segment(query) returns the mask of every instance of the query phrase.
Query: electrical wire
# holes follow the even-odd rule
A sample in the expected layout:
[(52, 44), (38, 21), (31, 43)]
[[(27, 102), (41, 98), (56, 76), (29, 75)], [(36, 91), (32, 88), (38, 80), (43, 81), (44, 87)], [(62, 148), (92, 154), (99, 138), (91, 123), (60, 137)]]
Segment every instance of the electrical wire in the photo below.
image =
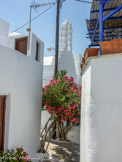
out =
[[(42, 15), (55, 5), (57, 2), (51, 6), (38, 15), (31, 20), (31, 22), (38, 18), (38, 17)], [(12, 33), (17, 31), (24, 27), (25, 26), (29, 24), (29, 22), (26, 23), (18, 28), (16, 30), (12, 31)], [(77, 1), (87, 3), (91, 3), (89, 4), (93, 3), (91, 2), (80, 0), (75, 0)], [(67, 0), (62, 0), (61, 3), (62, 3)]]
[(75, 0), (79, 2), (87, 3), (91, 4), (92, 2), (81, 0)]
[[(31, 22), (38, 18), (38, 17), (42, 15), (54, 6), (56, 4), (54, 4), (52, 5), (45, 10), (41, 13), (32, 19)], [(25, 26), (29, 24), (29, 22), (26, 23), (18, 28), (12, 32), (12, 33), (17, 31), (24, 27)]]

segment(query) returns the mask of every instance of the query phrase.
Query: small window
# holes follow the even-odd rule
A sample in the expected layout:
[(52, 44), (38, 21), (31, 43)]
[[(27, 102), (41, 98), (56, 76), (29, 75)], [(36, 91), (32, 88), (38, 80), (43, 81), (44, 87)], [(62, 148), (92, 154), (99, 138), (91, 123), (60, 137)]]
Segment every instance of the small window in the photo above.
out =
[(25, 55), (27, 55), (27, 39), (28, 41), (27, 37), (22, 37), (24, 38), (19, 38), (15, 39), (15, 49), (20, 52), (24, 54)]
[(35, 60), (38, 61), (39, 61), (39, 44), (40, 43), (36, 42), (36, 51)]

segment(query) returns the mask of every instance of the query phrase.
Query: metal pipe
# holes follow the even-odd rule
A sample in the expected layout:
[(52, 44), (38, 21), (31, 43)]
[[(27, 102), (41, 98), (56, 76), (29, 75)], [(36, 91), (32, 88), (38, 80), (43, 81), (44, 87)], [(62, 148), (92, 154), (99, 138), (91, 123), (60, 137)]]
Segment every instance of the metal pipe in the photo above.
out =
[(103, 18), (103, 21), (110, 19), (108, 18), (110, 17), (120, 10), (121, 8), (122, 10), (122, 5), (120, 5), (120, 6), (113, 10), (113, 11)]
[(99, 19), (98, 18), (96, 25), (92, 38), (91, 45), (93, 43), (95, 36), (97, 28), (99, 23)]
[[(103, 0), (100, 0), (99, 3), (99, 42), (103, 42)], [(101, 48), (100, 49), (100, 55), (102, 55)]]

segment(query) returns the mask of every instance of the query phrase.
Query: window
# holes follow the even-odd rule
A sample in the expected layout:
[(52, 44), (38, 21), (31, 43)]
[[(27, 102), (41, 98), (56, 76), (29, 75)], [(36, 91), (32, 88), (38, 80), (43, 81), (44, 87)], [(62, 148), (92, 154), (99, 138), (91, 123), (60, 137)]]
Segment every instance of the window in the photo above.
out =
[(35, 59), (36, 61), (40, 61), (39, 58), (39, 44), (40, 43), (36, 42), (36, 52)]
[(27, 55), (27, 43), (28, 37), (22, 37), (24, 38), (19, 38), (15, 39), (15, 49), (20, 52), (24, 54), (25, 55)]

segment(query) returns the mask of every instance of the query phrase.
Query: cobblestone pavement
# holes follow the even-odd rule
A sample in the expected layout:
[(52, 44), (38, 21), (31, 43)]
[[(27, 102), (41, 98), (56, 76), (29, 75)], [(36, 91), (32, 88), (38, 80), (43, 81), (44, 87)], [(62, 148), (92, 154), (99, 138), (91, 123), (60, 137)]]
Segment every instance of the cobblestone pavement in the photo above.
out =
[(50, 155), (51, 155), (54, 160), (55, 158), (55, 160), (51, 162), (79, 162), (80, 154), (80, 146), (71, 142), (61, 142), (51, 141), (51, 143), (49, 145), (48, 150), (47, 150)]

